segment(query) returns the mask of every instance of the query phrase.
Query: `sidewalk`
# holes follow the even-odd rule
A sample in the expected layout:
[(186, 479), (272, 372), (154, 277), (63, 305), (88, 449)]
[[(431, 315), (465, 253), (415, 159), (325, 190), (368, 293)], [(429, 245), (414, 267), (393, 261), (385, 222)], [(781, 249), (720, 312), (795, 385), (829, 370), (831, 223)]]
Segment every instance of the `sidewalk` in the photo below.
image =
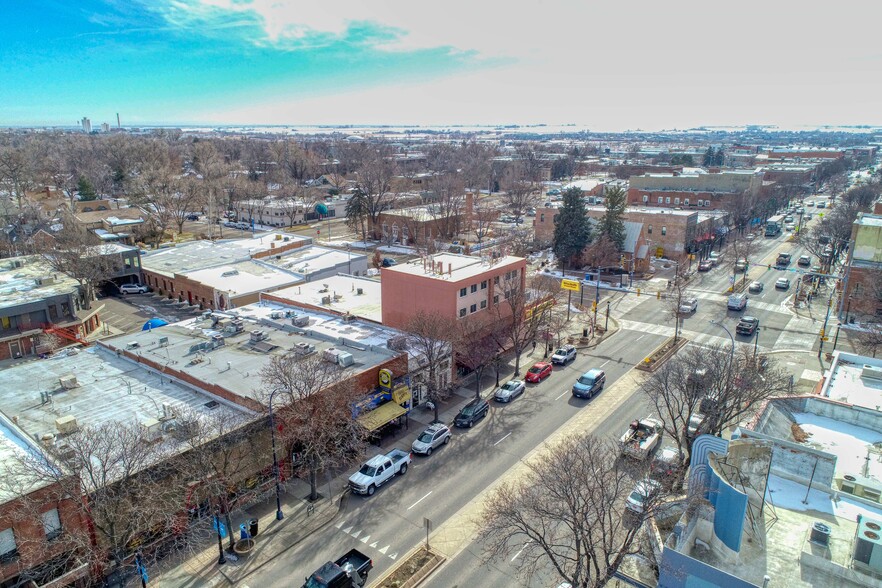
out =
[[(243, 510), (234, 512), (232, 517), (235, 537), (239, 537), (238, 525), (252, 518), (259, 519), (259, 531), (255, 538), (255, 548), (249, 555), (234, 562), (226, 551), (227, 563), (219, 566), (217, 562), (219, 554), (215, 537), (193, 555), (185, 551), (161, 562), (151, 572), (151, 585), (166, 587), (195, 588), (205, 586), (247, 586), (247, 577), (333, 520), (338, 513), (347, 495), (342, 492), (335, 492), (332, 499), (324, 497), (312, 504), (302, 498), (309, 493), (309, 485), (299, 479), (288, 484), (288, 489), (282, 497), (283, 521), (276, 521), (276, 507), (274, 495), (268, 499)], [(224, 548), (229, 547), (228, 537), (223, 540)]]

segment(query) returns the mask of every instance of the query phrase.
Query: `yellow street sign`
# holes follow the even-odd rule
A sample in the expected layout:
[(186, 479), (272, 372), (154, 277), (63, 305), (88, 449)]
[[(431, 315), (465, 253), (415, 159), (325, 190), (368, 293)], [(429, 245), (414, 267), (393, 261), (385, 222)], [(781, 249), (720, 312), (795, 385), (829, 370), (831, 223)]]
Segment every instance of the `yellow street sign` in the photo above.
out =
[(575, 280), (562, 279), (561, 284), (561, 289), (575, 291), (577, 292), (580, 291), (580, 285), (579, 281)]

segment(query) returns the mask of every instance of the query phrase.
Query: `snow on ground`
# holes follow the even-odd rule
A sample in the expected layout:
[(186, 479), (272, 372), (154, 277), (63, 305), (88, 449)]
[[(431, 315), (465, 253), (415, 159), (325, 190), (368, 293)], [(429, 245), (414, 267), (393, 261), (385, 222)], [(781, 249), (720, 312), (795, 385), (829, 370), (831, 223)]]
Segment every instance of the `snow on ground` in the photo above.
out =
[(400, 246), (378, 246), (377, 249), (382, 252), (409, 255), (414, 255), (417, 253), (416, 249), (408, 247)]
[(882, 481), (882, 464), (879, 460), (881, 455), (874, 451), (870, 454), (870, 461), (866, 460), (869, 450), (873, 448), (873, 443), (882, 442), (882, 433), (866, 428), (837, 421), (833, 419), (808, 413), (794, 413), (794, 419), (810, 437), (804, 444), (837, 455), (836, 474), (841, 476), (845, 473), (858, 473), (863, 475), (866, 467), (868, 476)]
[(858, 514), (875, 519), (882, 518), (882, 511), (851, 499), (840, 493), (838, 500), (833, 500), (832, 495), (816, 489), (812, 489), (808, 496), (807, 504), (802, 503), (806, 498), (807, 486), (802, 484), (771, 475), (768, 480), (766, 497), (777, 509), (781, 508), (794, 511), (815, 511), (832, 515), (840, 518), (855, 521)]

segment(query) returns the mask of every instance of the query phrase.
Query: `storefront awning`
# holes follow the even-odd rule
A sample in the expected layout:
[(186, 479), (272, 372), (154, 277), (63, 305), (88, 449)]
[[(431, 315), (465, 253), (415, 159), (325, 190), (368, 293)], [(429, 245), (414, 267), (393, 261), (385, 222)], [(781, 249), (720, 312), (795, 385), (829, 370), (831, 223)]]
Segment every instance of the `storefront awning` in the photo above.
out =
[(358, 417), (359, 422), (367, 431), (374, 431), (398, 417), (407, 413), (406, 409), (402, 407), (394, 402), (388, 402)]

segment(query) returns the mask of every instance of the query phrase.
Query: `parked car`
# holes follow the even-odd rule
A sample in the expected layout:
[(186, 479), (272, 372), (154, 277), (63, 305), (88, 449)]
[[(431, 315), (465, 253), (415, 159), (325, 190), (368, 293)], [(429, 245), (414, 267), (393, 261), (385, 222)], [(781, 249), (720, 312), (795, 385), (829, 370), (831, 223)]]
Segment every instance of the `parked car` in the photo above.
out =
[(775, 284), (775, 288), (779, 290), (788, 290), (790, 286), (790, 280), (787, 278), (779, 278)]
[(592, 369), (581, 375), (572, 388), (572, 393), (575, 397), (590, 399), (595, 395), (603, 390), (605, 383), (605, 372), (599, 369)]
[(525, 379), (527, 382), (534, 383), (538, 383), (552, 374), (552, 364), (545, 362), (537, 362), (528, 370)]
[(494, 399), (499, 402), (510, 402), (525, 391), (525, 383), (520, 380), (513, 379), (503, 385), (494, 392)]
[(647, 418), (636, 420), (630, 423), (625, 433), (621, 436), (620, 441), (621, 450), (622, 454), (640, 460), (646, 459), (657, 447), (661, 440), (663, 428), (661, 422), (655, 419), (647, 417)]
[(463, 407), (454, 419), (454, 425), (458, 427), (471, 428), (477, 422), (488, 414), (489, 410), (489, 403), (482, 398), (473, 400)]
[(551, 189), (546, 192), (547, 196), (548, 195), (554, 196), (561, 195), (561, 191), (562, 190), (554, 188), (556, 189)]
[(694, 297), (690, 297), (681, 301), (681, 304), (679, 308), (679, 312), (683, 314), (687, 314), (695, 312), (697, 309), (698, 299)]
[(709, 259), (715, 264), (713, 265), (718, 265), (723, 261), (724, 257), (721, 253), (713, 251), (709, 253)]
[(414, 453), (423, 454), (429, 457), (435, 448), (445, 445), (450, 441), (451, 433), (450, 428), (441, 423), (437, 423), (430, 426), (422, 432), (418, 438), (412, 444), (412, 450)]
[(186, 221), (198, 221), (200, 217), (200, 215), (196, 213), (190, 213), (185, 216)]
[(391, 267), (395, 265), (397, 265), (397, 263), (394, 259), (386, 257), (387, 258), (383, 258), (381, 263), (382, 267), (386, 268)]
[(797, 265), (803, 267), (809, 267), (811, 264), (811, 260), (812, 260), (811, 256), (807, 255), (803, 255), (798, 258)]
[(754, 233), (749, 233), (745, 235), (745, 239), (749, 241), (752, 240), (754, 240), (756, 237)]
[(733, 294), (728, 297), (727, 302), (727, 309), (740, 311), (746, 308), (748, 297), (744, 294)]
[(652, 501), (658, 494), (661, 488), (659, 482), (651, 479), (645, 479), (638, 482), (633, 490), (626, 500), (626, 507), (630, 510), (639, 514), (643, 513)]
[(703, 272), (710, 271), (713, 267), (713, 262), (707, 259), (700, 262), (698, 266), (698, 271)]
[(677, 476), (681, 474), (682, 468), (680, 463), (678, 451), (675, 447), (665, 446), (658, 451), (650, 465), (650, 477), (666, 485), (670, 486)]
[(749, 285), (748, 289), (749, 293), (761, 293), (764, 288), (764, 284), (758, 281), (754, 281)]
[(736, 334), (750, 336), (754, 334), (759, 324), (759, 319), (751, 316), (743, 316), (736, 326)]
[(124, 284), (120, 286), (120, 293), (125, 295), (126, 294), (142, 294), (147, 293), (151, 290), (145, 285), (139, 284)]
[(348, 479), (350, 490), (358, 494), (365, 494), (372, 496), (377, 488), (398, 474), (404, 475), (412, 458), (410, 453), (399, 449), (394, 449), (388, 453), (377, 455), (364, 462), (359, 470)]
[(368, 574), (372, 569), (372, 559), (356, 549), (352, 549), (342, 557), (334, 561), (325, 563), (308, 578), (302, 588), (357, 588), (365, 585)]
[(686, 428), (687, 433), (691, 438), (699, 435), (705, 433), (708, 424), (706, 415), (699, 413), (692, 413)]
[(576, 348), (571, 345), (564, 345), (564, 346), (555, 351), (551, 358), (552, 364), (559, 365), (564, 365), (576, 359)]

